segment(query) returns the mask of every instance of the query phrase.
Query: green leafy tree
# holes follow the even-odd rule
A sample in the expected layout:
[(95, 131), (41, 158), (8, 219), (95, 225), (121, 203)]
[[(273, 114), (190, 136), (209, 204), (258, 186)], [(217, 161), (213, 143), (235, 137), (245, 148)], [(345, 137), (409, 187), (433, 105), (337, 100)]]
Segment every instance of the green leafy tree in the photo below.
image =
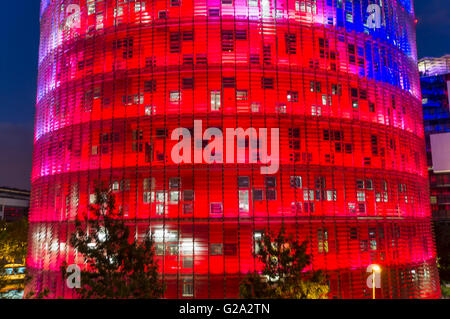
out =
[[(130, 241), (130, 231), (123, 221), (121, 213), (115, 213), (115, 198), (110, 192), (96, 190), (96, 203), (90, 209), (95, 218), (82, 223), (76, 220), (76, 231), (70, 238), (71, 245), (84, 256), (88, 269), (81, 272), (81, 288), (74, 288), (81, 298), (92, 298), (125, 299), (131, 298), (148, 299), (160, 298), (163, 294), (164, 288), (159, 278), (157, 260), (156, 262), (153, 237), (150, 233), (145, 237), (142, 243), (138, 243), (137, 240)], [(62, 267), (63, 278), (68, 279), (70, 274), (66, 272), (67, 264)]]
[(329, 291), (328, 285), (326, 285), (324, 276), (320, 271), (312, 272), (305, 272), (304, 270), (310, 263), (310, 257), (306, 252), (307, 246), (306, 242), (300, 243), (296, 240), (286, 237), (283, 227), (277, 236), (273, 236), (266, 232), (257, 243), (257, 251), (255, 255), (264, 265), (263, 274), (254, 273), (248, 274), (240, 284), (240, 294), (241, 298), (252, 299), (256, 298), (261, 299), (267, 298), (282, 299), (326, 299)]
[(7, 287), (14, 287), (15, 290), (22, 291), (25, 285), (25, 279), (15, 279), (11, 280), (7, 275), (5, 266), (9, 264), (21, 265), (25, 265), (27, 250), (28, 226), (28, 220), (25, 218), (14, 222), (6, 222), (4, 221), (0, 222), (0, 291), (4, 290)]

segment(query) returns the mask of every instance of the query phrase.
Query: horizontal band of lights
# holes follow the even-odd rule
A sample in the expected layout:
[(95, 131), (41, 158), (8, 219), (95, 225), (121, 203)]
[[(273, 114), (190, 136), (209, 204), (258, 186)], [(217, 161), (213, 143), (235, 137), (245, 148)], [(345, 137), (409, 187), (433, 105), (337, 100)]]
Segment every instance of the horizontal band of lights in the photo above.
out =
[[(367, 284), (367, 267), (376, 263), (383, 267), (382, 286), (379, 293), (383, 298), (439, 297), (439, 291), (431, 226), (424, 137), (422, 121), (412, 5), (408, 0), (379, 2), (381, 24), (377, 27), (369, 27), (368, 1), (313, 0), (303, 1), (238, 0), (206, 1), (48, 1), (41, 1), (41, 42), (32, 182), (31, 221), (28, 265), (36, 276), (31, 286), (40, 288), (52, 283), (56, 296), (76, 297), (59, 278), (58, 270), (62, 262), (84, 264), (67, 242), (76, 218), (88, 216), (88, 206), (95, 200), (94, 191), (99, 184), (116, 194), (117, 205), (138, 239), (152, 230), (156, 235), (161, 277), (167, 287), (166, 298), (225, 298), (238, 296), (240, 281), (247, 272), (261, 270), (261, 265), (253, 256), (255, 241), (264, 230), (278, 231), (283, 224), (289, 234), (307, 242), (313, 269), (322, 269), (327, 274), (331, 298), (364, 298), (372, 296)], [(172, 152), (179, 139), (172, 140), (172, 131), (181, 127), (192, 133), (200, 120), (204, 131), (210, 127), (225, 133), (229, 129), (279, 130), (279, 168), (272, 174), (262, 174), (261, 144), (251, 135), (233, 144), (234, 153), (244, 149), (232, 162), (209, 163), (206, 157), (190, 163), (176, 163)], [(208, 148), (208, 141), (192, 138), (190, 145), (203, 151)], [(227, 158), (230, 152), (225, 145), (213, 153)], [(276, 139), (268, 133), (267, 145)]]

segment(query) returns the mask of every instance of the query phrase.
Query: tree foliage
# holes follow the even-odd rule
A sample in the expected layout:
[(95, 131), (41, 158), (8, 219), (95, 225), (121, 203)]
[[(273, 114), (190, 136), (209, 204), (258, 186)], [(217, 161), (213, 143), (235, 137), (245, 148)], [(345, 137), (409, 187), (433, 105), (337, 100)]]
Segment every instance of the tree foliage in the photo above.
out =
[(9, 264), (24, 265), (25, 263), (27, 252), (28, 224), (27, 218), (22, 219), (14, 222), (6, 222), (4, 221), (0, 222), (0, 290), (4, 289), (5, 287), (14, 286), (16, 290), (24, 290), (25, 279), (13, 280), (9, 279), (6, 275), (5, 267)]
[[(158, 271), (158, 266), (155, 255), (153, 236), (149, 233), (140, 244), (136, 239), (130, 241), (130, 231), (122, 218), (121, 212), (115, 214), (115, 198), (110, 192), (96, 190), (96, 203), (89, 209), (96, 217), (83, 223), (76, 220), (76, 232), (70, 237), (70, 243), (85, 259), (87, 270), (81, 271), (81, 288), (75, 288), (80, 298), (102, 298), (113, 299), (140, 298), (138, 299), (160, 298), (164, 292), (164, 288), (159, 278)], [(66, 272), (67, 264), (62, 267), (63, 279), (69, 278), (70, 274)]]
[(448, 222), (439, 221), (434, 223), (436, 242), (436, 247), (438, 259), (438, 263), (439, 275), (442, 282), (450, 282), (450, 223)]
[(257, 248), (255, 256), (265, 265), (262, 274), (254, 273), (248, 274), (241, 283), (240, 288), (240, 294), (241, 298), (251, 299), (256, 298), (261, 299), (265, 298), (286, 299), (326, 299), (329, 291), (328, 285), (325, 284), (325, 279), (321, 271), (309, 272), (303, 270), (310, 264), (310, 257), (306, 252), (307, 246), (306, 242), (300, 243), (296, 240), (286, 237), (283, 227), (276, 236), (270, 235), (267, 231), (257, 243)]

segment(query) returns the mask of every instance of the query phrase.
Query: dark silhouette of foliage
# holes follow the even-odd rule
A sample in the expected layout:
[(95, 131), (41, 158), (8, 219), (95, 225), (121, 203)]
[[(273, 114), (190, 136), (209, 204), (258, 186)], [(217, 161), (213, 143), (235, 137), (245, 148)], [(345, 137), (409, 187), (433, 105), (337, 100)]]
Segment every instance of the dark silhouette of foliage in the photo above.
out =
[(257, 243), (257, 250), (255, 256), (265, 265), (261, 275), (257, 273), (248, 274), (240, 284), (240, 294), (241, 298), (251, 299), (256, 298), (260, 299), (264, 298), (291, 299), (326, 299), (330, 288), (325, 283), (325, 279), (321, 272), (305, 272), (304, 270), (310, 263), (310, 256), (306, 253), (307, 245), (306, 241), (300, 244), (297, 240), (286, 237), (284, 228), (282, 228), (277, 236), (273, 236), (266, 232)]
[[(164, 289), (159, 277), (153, 239), (153, 235), (149, 233), (140, 244), (136, 239), (130, 241), (130, 231), (122, 218), (121, 213), (115, 213), (115, 198), (110, 192), (96, 190), (96, 203), (90, 209), (95, 218), (82, 223), (77, 219), (76, 224), (76, 232), (70, 237), (70, 243), (78, 252), (84, 256), (88, 269), (81, 272), (81, 288), (75, 288), (78, 295), (83, 298), (129, 299), (127, 298), (149, 299), (159, 298), (163, 295)], [(67, 279), (71, 275), (66, 272), (67, 264), (62, 267), (63, 278)]]

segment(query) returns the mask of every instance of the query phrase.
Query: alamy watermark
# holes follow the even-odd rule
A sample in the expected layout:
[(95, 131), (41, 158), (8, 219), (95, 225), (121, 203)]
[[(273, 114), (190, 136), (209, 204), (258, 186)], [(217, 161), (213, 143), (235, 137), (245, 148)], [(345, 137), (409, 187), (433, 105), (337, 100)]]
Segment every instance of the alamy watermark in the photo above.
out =
[[(259, 164), (267, 165), (260, 168), (261, 175), (276, 174), (279, 169), (279, 128), (270, 128), (270, 156), (268, 148), (268, 128), (262, 128), (256, 129), (251, 127), (245, 130), (242, 128), (226, 128), (225, 137), (223, 131), (217, 127), (208, 128), (203, 133), (203, 125), (202, 120), (194, 120), (193, 138), (190, 129), (181, 127), (174, 130), (171, 135), (171, 140), (180, 141), (172, 147), (171, 156), (172, 161), (176, 164), (201, 164), (205, 162), (208, 164), (232, 164), (236, 163)], [(192, 143), (195, 147), (192, 151)], [(224, 149), (226, 154), (224, 159)], [(204, 142), (208, 142), (205, 146)], [(235, 148), (237, 151), (235, 155)]]

